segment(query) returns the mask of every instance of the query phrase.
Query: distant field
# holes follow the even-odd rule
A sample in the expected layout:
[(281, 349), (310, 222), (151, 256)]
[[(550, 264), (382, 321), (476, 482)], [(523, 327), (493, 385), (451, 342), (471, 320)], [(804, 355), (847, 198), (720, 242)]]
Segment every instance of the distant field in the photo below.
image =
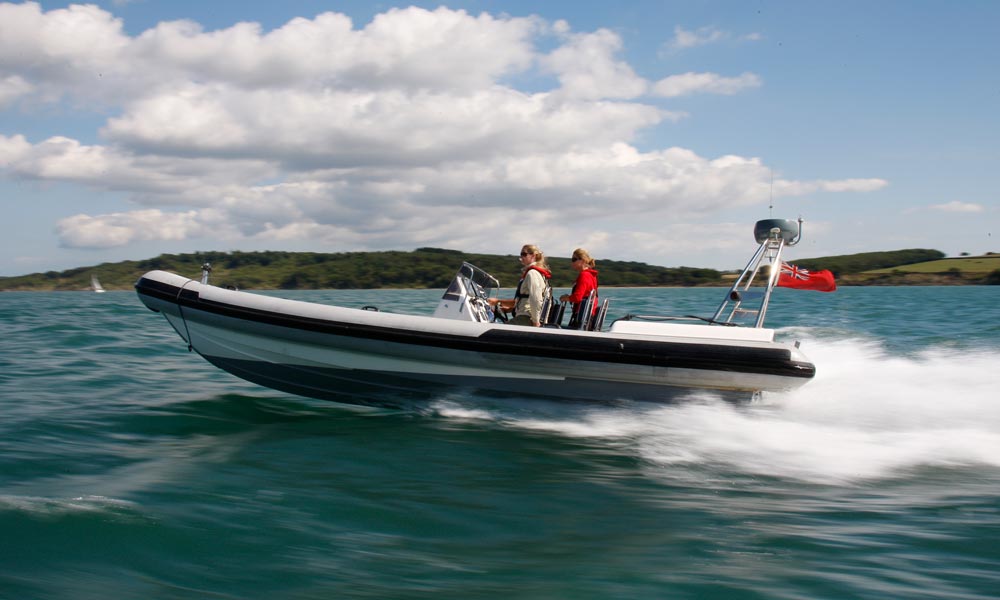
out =
[(869, 271), (865, 272), (874, 274), (898, 272), (915, 273), (945, 273), (953, 269), (957, 269), (964, 273), (978, 273), (985, 274), (990, 273), (1000, 268), (1000, 255), (992, 255), (988, 256), (951, 258)]

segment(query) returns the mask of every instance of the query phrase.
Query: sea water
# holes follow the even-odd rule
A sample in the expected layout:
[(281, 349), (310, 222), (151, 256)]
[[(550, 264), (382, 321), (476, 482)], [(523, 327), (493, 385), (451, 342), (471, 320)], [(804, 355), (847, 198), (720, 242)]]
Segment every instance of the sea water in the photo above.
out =
[[(161, 316), (146, 310), (133, 293), (0, 293), (0, 598), (539, 598), (811, 598), (996, 598), (1000, 581), (1000, 287), (842, 288), (832, 294), (778, 289), (767, 319), (782, 339), (797, 340), (817, 366), (817, 378), (793, 393), (764, 395), (758, 402), (735, 404), (701, 393), (674, 404), (562, 402), (450, 392), (400, 409), (361, 408), (286, 395), (245, 382), (210, 366), (187, 347)], [(612, 299), (609, 320), (627, 313), (712, 315), (722, 295), (719, 289), (608, 289), (601, 296)], [(304, 300), (430, 314), (441, 290), (268, 292)]]

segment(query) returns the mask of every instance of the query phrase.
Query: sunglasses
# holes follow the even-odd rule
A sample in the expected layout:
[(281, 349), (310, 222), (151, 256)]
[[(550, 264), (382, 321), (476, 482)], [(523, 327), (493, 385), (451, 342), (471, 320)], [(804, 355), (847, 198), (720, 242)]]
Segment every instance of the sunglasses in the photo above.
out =
[(520, 255), (521, 257), (530, 256), (534, 255), (534, 253), (526, 252), (521, 252)]

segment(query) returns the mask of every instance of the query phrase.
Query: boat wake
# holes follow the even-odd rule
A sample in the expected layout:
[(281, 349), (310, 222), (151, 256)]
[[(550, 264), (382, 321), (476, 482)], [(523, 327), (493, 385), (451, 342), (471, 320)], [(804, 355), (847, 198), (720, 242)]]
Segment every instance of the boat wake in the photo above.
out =
[(456, 398), (442, 399), (433, 406), (437, 413), (448, 418), (487, 420), (518, 429), (544, 431), (616, 446), (638, 454), (647, 466), (669, 478), (772, 477), (801, 480), (819, 484), (840, 484), (908, 476), (917, 469), (1000, 467), (1000, 406), (995, 399), (1000, 351), (933, 349), (909, 356), (894, 355), (870, 340), (845, 339), (809, 341), (809, 351), (821, 368), (812, 384), (793, 392), (767, 394), (751, 404), (731, 403), (707, 394), (693, 395), (686, 400), (668, 405), (634, 403), (618, 406), (575, 405), (562, 403), (537, 404), (465, 402)]

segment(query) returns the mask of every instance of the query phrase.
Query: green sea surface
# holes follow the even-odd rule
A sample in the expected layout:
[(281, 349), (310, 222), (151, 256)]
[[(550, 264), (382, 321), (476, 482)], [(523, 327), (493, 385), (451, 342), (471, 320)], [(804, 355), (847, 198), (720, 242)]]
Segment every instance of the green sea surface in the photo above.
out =
[[(1000, 580), (1000, 287), (843, 288), (832, 294), (778, 289), (770, 305), (769, 322), (783, 339), (797, 340), (817, 366), (817, 378), (794, 393), (765, 395), (759, 402), (735, 404), (702, 394), (674, 404), (561, 402), (450, 391), (400, 409), (363, 408), (296, 397), (254, 386), (211, 366), (187, 348), (162, 317), (144, 308), (133, 293), (2, 293), (0, 303), (0, 599), (360, 598), (697, 599), (996, 598)], [(719, 289), (608, 289), (610, 320), (627, 312), (712, 315), (721, 298)], [(430, 314), (441, 290), (268, 292), (302, 300)]]

